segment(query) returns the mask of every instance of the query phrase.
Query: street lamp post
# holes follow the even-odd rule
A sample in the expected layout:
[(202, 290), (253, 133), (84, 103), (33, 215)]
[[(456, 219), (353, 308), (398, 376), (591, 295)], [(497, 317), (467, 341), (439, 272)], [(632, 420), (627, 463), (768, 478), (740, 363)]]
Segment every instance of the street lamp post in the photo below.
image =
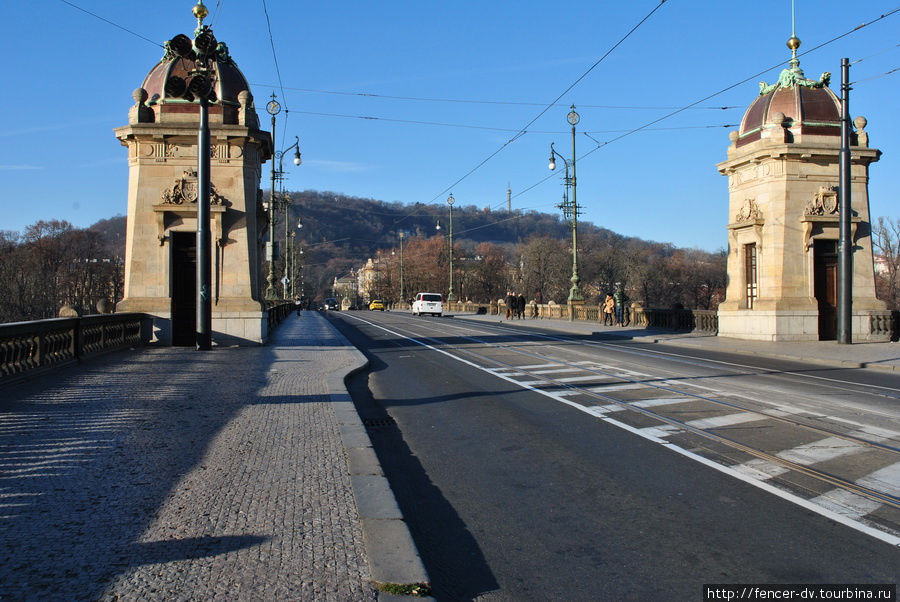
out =
[[(574, 104), (567, 116), (567, 121), (571, 125), (572, 139), (571, 174), (569, 178), (569, 164), (563, 156), (556, 152), (551, 142), (551, 154), (549, 162), (549, 170), (555, 170), (557, 157), (562, 160), (565, 166), (565, 183), (567, 191), (570, 185), (572, 190), (571, 202), (565, 195), (563, 202), (560, 206), (566, 218), (571, 221), (572, 241), (573, 269), (571, 279), (572, 285), (568, 299), (569, 303), (583, 301), (583, 295), (579, 286), (580, 280), (578, 273), (577, 248), (577, 220), (580, 213), (577, 202), (576, 158), (575, 147), (575, 125), (580, 121), (580, 117), (576, 110)], [(570, 320), (574, 317), (570, 310)]]
[[(272, 98), (266, 106), (267, 111), (271, 116), (271, 131), (273, 154), (271, 173), (271, 187), (268, 211), (269, 223), (269, 239), (267, 253), (267, 258), (269, 262), (265, 295), (266, 301), (274, 301), (279, 298), (275, 287), (275, 276), (274, 265), (275, 255), (274, 251), (275, 237), (275, 216), (277, 195), (276, 190), (276, 181), (283, 172), (280, 163), (284, 153), (275, 150), (276, 117), (281, 111), (281, 105), (275, 100), (276, 96), (273, 92)], [(288, 149), (296, 147), (294, 163), (299, 166), (301, 162), (298, 141)], [(279, 168), (276, 172), (275, 159), (279, 159)]]
[(404, 233), (401, 231), (398, 236), (399, 236), (400, 246), (400, 302), (405, 303), (404, 288), (403, 260), (403, 243)]
[(277, 174), (277, 178), (281, 185), (280, 203), (284, 211), (285, 239), (284, 266), (284, 276), (282, 281), (284, 285), (284, 298), (288, 298), (288, 286), (293, 275), (288, 276), (288, 239), (290, 230), (289, 225), (289, 209), (291, 205), (291, 198), (284, 194), (283, 183), (285, 177), (283, 169), (283, 159), (285, 154), (292, 149), (294, 150), (294, 156), (293, 161), (296, 166), (302, 165), (302, 160), (299, 149), (299, 138), (295, 136), (295, 143), (283, 150), (275, 153), (279, 163), (279, 168)]
[(452, 208), (455, 200), (451, 192), (447, 200), (449, 207), (449, 291), (447, 299), (449, 303), (456, 300), (453, 287), (453, 217)]
[(209, 106), (217, 102), (214, 65), (218, 44), (210, 27), (202, 23), (209, 11), (200, 0), (191, 11), (197, 19), (194, 41), (183, 34), (178, 35), (166, 43), (167, 57), (169, 53), (194, 64), (189, 79), (170, 74), (165, 83), (165, 93), (170, 97), (199, 102), (198, 155), (198, 165), (197, 230), (196, 235), (197, 265), (196, 276), (197, 284), (195, 341), (197, 350), (210, 350), (212, 345), (211, 332), (211, 267), (210, 192), (211, 188)]

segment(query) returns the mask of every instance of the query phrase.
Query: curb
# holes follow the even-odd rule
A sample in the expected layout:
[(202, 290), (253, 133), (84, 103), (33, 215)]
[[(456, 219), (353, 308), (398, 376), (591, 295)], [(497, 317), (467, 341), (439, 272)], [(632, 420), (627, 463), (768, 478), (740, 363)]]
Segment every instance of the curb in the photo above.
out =
[[(340, 434), (347, 456), (347, 465), (361, 523), (370, 569), (370, 577), (373, 582), (403, 585), (430, 584), (430, 580), (389, 483), (383, 472), (368, 435), (345, 385), (345, 379), (369, 367), (369, 360), (357, 349), (327, 320), (323, 318), (338, 339), (342, 341), (355, 361), (350, 368), (331, 372), (326, 376), (330, 399), (338, 422)], [(411, 596), (400, 596), (378, 592), (378, 600), (410, 600)]]
[[(799, 361), (838, 368), (868, 369), (894, 373), (900, 373), (900, 365), (889, 365), (876, 362), (864, 362), (836, 359), (830, 359), (805, 355), (797, 355), (783, 354), (761, 351), (749, 351), (745, 349), (730, 346), (717, 348), (717, 350), (738, 355), (754, 356), (793, 361)], [(611, 338), (651, 344), (667, 344), (684, 348), (702, 348), (702, 346), (689, 344), (690, 337), (674, 338), (664, 338), (660, 332), (646, 334), (638, 336), (626, 336), (614, 332), (592, 331), (590, 335), (597, 338)], [(547, 319), (542, 323), (553, 329), (554, 319)], [(472, 316), (474, 314), (454, 314), (464, 319)], [(574, 334), (563, 329), (558, 330), (565, 334)], [(489, 320), (479, 320), (475, 320), (492, 322)], [(541, 326), (540, 322), (534, 326)]]

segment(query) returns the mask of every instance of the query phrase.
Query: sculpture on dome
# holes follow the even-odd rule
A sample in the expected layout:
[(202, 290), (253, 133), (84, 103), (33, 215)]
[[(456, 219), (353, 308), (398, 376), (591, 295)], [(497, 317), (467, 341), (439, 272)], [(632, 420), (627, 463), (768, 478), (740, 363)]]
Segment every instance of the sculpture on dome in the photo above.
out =
[(763, 81), (759, 82), (761, 96), (770, 93), (779, 88), (791, 88), (796, 86), (800, 86), (812, 88), (820, 88), (827, 87), (830, 83), (831, 73), (826, 71), (822, 75), (819, 80), (815, 80), (807, 79), (799, 66), (799, 60), (796, 53), (801, 43), (798, 37), (793, 36), (788, 40), (787, 45), (792, 51), (792, 57), (790, 61), (790, 68), (782, 70), (777, 82), (770, 85)]

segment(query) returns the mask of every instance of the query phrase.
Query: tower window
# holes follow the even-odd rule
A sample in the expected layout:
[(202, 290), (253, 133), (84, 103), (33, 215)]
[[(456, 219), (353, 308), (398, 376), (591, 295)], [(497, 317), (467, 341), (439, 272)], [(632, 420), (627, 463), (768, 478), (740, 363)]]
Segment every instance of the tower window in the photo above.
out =
[(758, 280), (757, 257), (757, 248), (755, 243), (744, 245), (746, 292), (747, 309), (753, 309), (758, 295)]

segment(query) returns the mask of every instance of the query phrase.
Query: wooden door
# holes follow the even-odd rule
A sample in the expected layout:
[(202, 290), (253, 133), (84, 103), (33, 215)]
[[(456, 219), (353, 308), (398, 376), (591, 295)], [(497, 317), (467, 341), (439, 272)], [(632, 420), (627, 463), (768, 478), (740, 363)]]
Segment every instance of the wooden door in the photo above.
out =
[(831, 240), (816, 240), (814, 246), (814, 289), (819, 311), (819, 340), (835, 340), (837, 335), (837, 290), (838, 262), (837, 241)]
[(172, 232), (172, 239), (172, 344), (176, 346), (192, 346), (196, 344), (196, 284), (197, 280), (196, 269), (196, 234), (189, 232)]

